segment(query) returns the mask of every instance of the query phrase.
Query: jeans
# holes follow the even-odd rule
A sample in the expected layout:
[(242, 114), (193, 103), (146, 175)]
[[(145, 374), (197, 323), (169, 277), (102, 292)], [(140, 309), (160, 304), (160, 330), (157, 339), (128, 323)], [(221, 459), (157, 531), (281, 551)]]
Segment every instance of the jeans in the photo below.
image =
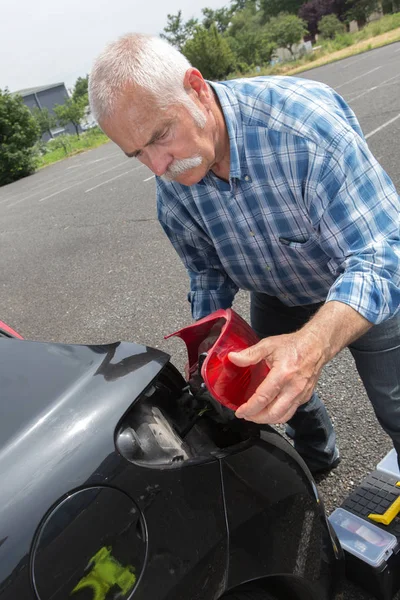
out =
[[(358, 371), (379, 422), (391, 438), (396, 452), (400, 457), (400, 312), (394, 317), (373, 327), (365, 334), (348, 346), (353, 356)], [(329, 467), (335, 458), (336, 437), (331, 421), (324, 405), (315, 391), (309, 401), (298, 408), (295, 414), (287, 423), (287, 433), (293, 440), (296, 449), (312, 471)], [(274, 297), (259, 293), (251, 293), (251, 325), (260, 338), (294, 332), (303, 326), (324, 303), (294, 307), (287, 307)]]

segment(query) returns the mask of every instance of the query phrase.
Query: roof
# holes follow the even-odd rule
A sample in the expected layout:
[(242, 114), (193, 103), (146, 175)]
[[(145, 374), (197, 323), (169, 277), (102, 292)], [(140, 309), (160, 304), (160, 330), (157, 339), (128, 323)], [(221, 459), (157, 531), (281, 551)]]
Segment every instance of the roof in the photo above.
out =
[(64, 82), (60, 82), (58, 83), (52, 84), (34, 87), (15, 91), (13, 94), (18, 94), (22, 96), (26, 96), (50, 89), (60, 86), (65, 86)]

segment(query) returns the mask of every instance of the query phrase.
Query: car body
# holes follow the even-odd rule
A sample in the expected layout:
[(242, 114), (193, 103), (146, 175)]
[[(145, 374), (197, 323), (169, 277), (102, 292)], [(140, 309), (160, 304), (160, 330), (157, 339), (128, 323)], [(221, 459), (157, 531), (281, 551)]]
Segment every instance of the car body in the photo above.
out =
[(343, 568), (342, 553), (327, 520), (312, 477), (298, 454), (273, 428), (260, 432), (258, 428), (234, 418), (228, 423), (205, 394), (193, 395), (167, 354), (155, 349), (128, 342), (89, 346), (34, 342), (0, 336), (0, 476), (0, 600), (124, 600), (214, 600), (243, 584), (255, 581), (277, 598), (305, 600), (330, 600), (336, 598)]

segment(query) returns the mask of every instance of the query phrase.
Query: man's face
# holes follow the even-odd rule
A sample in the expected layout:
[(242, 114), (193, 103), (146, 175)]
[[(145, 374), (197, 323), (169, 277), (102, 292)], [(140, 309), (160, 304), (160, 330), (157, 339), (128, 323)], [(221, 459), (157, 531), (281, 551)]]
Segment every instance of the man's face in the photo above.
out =
[(101, 126), (107, 135), (130, 157), (134, 157), (151, 169), (154, 174), (173, 180), (185, 185), (192, 185), (200, 181), (210, 169), (215, 161), (215, 122), (207, 110), (198, 99), (193, 101), (204, 116), (206, 122), (204, 128), (200, 127), (187, 107), (181, 104), (175, 104), (166, 109), (160, 108), (151, 94), (141, 92), (135, 96), (135, 104), (133, 104), (132, 95), (127, 93), (112, 117), (101, 122)]

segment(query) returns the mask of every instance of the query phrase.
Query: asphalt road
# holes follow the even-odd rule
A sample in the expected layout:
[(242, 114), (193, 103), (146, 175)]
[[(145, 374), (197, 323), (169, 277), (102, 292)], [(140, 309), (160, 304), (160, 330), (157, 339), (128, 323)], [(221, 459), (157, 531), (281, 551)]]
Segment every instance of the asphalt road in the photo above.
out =
[[(99, 343), (120, 339), (131, 340), (162, 348), (170, 353), (176, 366), (182, 368), (184, 361), (183, 345), (177, 340), (165, 342), (163, 336), (190, 322), (190, 312), (186, 297), (188, 284), (185, 271), (157, 222), (154, 202), (155, 184), (151, 172), (132, 159), (126, 158), (116, 146), (110, 143), (102, 147), (56, 164), (0, 190), (0, 318), (16, 328), (27, 338), (62, 342)], [(323, 81), (340, 92), (357, 114), (372, 151), (400, 189), (400, 43), (392, 45), (303, 73), (302, 77)], [(390, 442), (377, 423), (349, 354), (345, 351), (326, 367), (319, 383), (319, 390), (335, 423), (342, 457), (341, 465), (318, 485), (328, 510), (332, 511), (391, 448)], [(371, 596), (348, 583), (344, 600), (371, 600)], [(248, 316), (248, 295), (240, 292), (234, 306), (244, 317)]]

